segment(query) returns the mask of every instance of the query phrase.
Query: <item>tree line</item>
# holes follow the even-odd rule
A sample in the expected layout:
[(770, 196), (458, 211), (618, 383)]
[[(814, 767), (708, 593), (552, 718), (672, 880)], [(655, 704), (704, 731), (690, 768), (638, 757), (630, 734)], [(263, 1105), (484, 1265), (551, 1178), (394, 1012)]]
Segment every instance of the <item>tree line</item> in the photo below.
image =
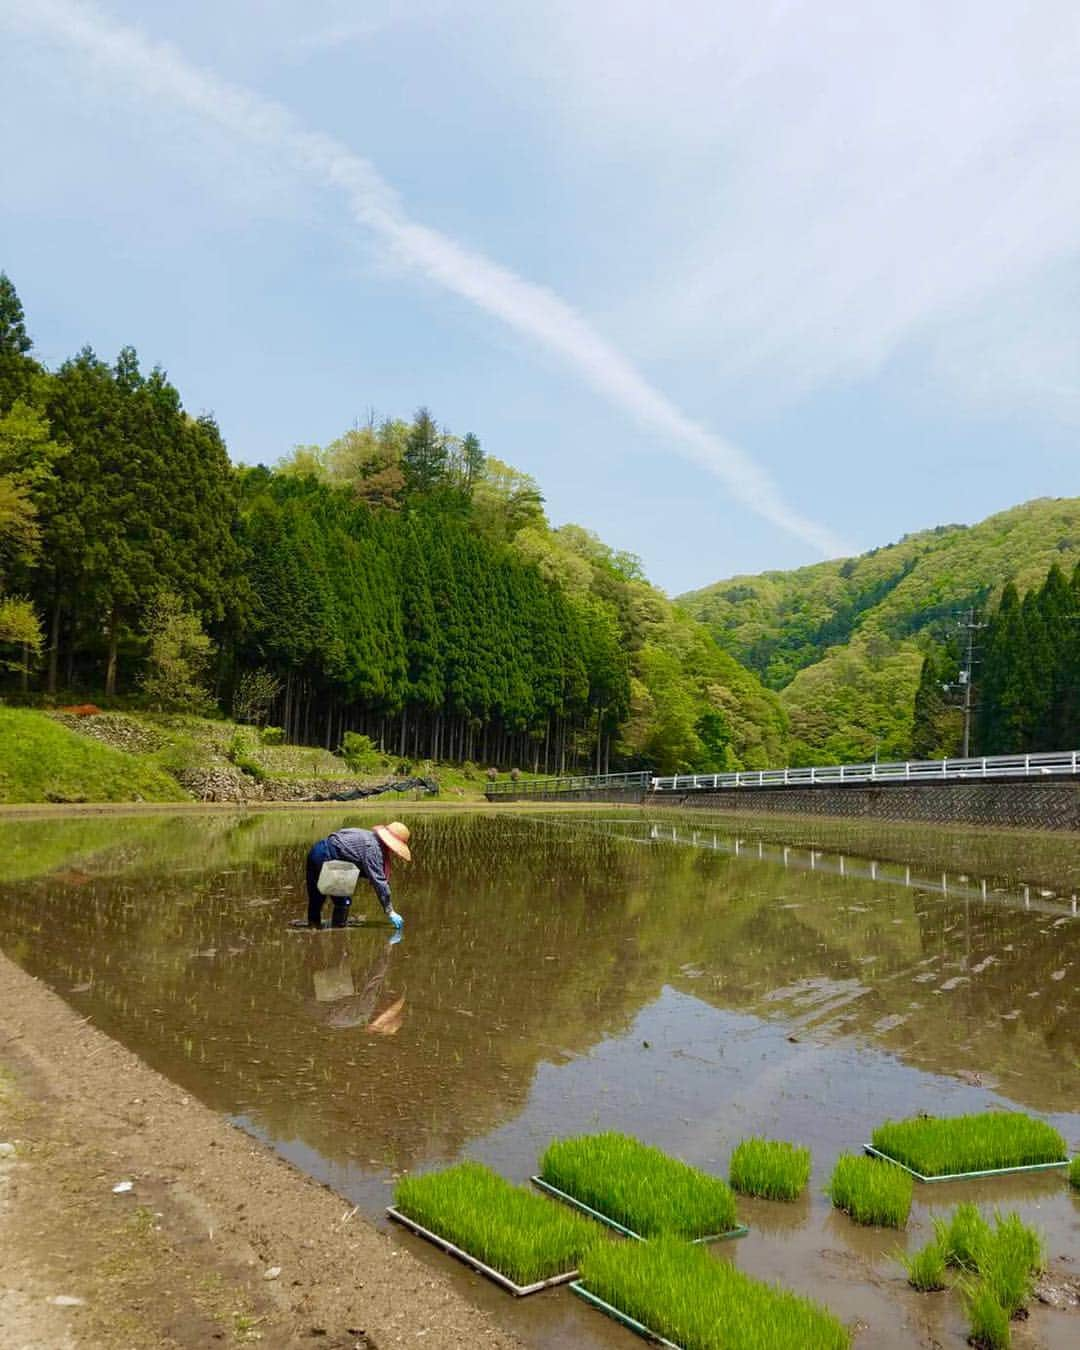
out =
[(214, 418), (189, 414), (162, 369), (143, 372), (130, 346), (109, 364), (87, 347), (52, 371), (36, 361), (15, 286), (0, 273), (0, 659), (6, 696), (55, 699), (85, 695), (195, 712), (224, 711), (282, 726), (289, 740), (337, 748), (351, 730), (404, 757), (469, 760), (552, 772), (648, 765), (666, 772), (761, 766), (782, 754), (783, 719), (775, 698), (643, 578), (639, 561), (577, 526), (550, 527), (535, 480), (483, 452), (476, 435), (453, 436), (423, 408), (410, 420), (368, 420), (325, 447), (301, 446), (272, 468), (232, 465)]
[[(1069, 578), (1055, 563), (1040, 586), (1031, 588), (1021, 597), (1014, 582), (1004, 585), (999, 603), (977, 635), (976, 658), (973, 664), (973, 719), (971, 752), (976, 755), (1015, 754), (1080, 747), (1080, 564)], [(964, 716), (959, 704), (963, 691), (959, 681), (963, 655), (958, 637), (931, 649), (925, 658), (916, 699), (912, 754), (919, 758), (960, 754)]]

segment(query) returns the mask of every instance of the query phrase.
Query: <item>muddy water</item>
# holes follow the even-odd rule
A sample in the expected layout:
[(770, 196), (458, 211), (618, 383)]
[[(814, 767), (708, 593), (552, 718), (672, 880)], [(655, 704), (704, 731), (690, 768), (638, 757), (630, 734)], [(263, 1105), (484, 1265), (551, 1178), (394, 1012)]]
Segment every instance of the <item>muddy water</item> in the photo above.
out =
[[(396, 903), (408, 920), (400, 943), (382, 926), (312, 934), (287, 927), (303, 911), (302, 862), (310, 841), (342, 823), (341, 815), (188, 816), (0, 823), (0, 946), (158, 1068), (378, 1218), (399, 1172), (475, 1157), (524, 1180), (552, 1134), (622, 1128), (720, 1174), (737, 1139), (755, 1131), (810, 1144), (816, 1163), (811, 1197), (795, 1206), (742, 1202), (752, 1235), (717, 1251), (726, 1260), (814, 1295), (862, 1326), (864, 1346), (963, 1345), (963, 1320), (954, 1295), (914, 1296), (892, 1256), (900, 1240), (913, 1249), (926, 1237), (930, 1214), (965, 1198), (1017, 1208), (1047, 1233), (1050, 1255), (1080, 1270), (1080, 1204), (1059, 1175), (920, 1188), (906, 1235), (859, 1229), (832, 1211), (820, 1191), (841, 1148), (858, 1147), (885, 1116), (1015, 1105), (1044, 1114), (1080, 1148), (1080, 923), (1070, 891), (980, 872), (977, 846), (949, 873), (913, 848), (910, 862), (888, 862), (732, 835), (721, 821), (609, 812), (592, 815), (415, 815), (416, 864), (393, 875)], [(641, 1344), (561, 1291), (516, 1303), (397, 1229), (396, 1239), (419, 1250), (537, 1347)], [(1016, 1345), (1073, 1346), (1080, 1336), (1080, 1316), (1039, 1310), (1015, 1335)], [(361, 896), (353, 910), (376, 917), (374, 900)]]

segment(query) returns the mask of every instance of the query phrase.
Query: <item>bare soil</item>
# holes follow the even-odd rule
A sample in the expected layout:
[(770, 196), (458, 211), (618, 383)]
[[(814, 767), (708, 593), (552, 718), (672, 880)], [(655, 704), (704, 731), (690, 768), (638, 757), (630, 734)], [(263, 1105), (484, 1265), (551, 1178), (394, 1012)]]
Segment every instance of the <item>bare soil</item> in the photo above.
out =
[(0, 1189), (0, 1350), (75, 1350), (79, 1347), (200, 1347), (257, 1343), (266, 1347), (422, 1347), (510, 1350), (519, 1344), (418, 1259), (367, 1223), (353, 1207), (226, 1122), (77, 1015), (47, 988), (0, 955), (0, 1145)]

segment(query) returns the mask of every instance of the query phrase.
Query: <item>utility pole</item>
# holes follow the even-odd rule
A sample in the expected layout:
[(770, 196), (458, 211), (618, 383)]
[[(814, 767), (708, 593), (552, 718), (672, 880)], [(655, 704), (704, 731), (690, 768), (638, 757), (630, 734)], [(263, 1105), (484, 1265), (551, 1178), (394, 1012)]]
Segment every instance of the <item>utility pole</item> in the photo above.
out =
[(973, 707), (973, 673), (976, 656), (975, 633), (988, 625), (984, 622), (978, 622), (974, 608), (969, 608), (958, 622), (959, 627), (966, 632), (964, 661), (959, 674), (959, 682), (963, 690), (963, 712), (964, 716), (963, 743), (963, 758), (970, 758), (970, 740), (971, 718)]

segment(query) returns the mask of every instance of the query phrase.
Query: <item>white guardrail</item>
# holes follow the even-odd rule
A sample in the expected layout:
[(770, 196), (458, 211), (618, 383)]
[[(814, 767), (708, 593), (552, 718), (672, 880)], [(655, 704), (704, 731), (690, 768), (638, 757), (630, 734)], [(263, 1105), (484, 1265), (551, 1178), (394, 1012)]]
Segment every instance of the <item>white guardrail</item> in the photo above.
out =
[(656, 793), (719, 789), (871, 783), (933, 782), (1073, 776), (1080, 774), (1080, 750), (1015, 755), (900, 762), (871, 763), (656, 777), (652, 778), (652, 788)]

